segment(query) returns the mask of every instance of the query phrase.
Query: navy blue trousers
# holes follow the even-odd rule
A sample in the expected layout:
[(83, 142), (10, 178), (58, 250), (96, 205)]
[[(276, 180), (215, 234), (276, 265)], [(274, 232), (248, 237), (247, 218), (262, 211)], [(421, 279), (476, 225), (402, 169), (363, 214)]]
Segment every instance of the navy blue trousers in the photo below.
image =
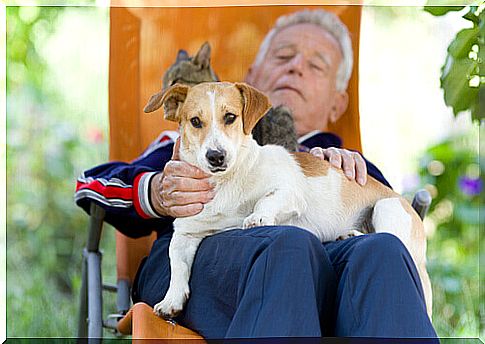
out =
[[(286, 336), (297, 337), (348, 336), (369, 337), (437, 337), (427, 314), (421, 284), (412, 259), (400, 240), (390, 234), (372, 234), (323, 244), (312, 234), (302, 229), (286, 226), (272, 227), (259, 227), (247, 230), (236, 229), (205, 238), (197, 251), (190, 280), (191, 294), (183, 313), (175, 320), (208, 338), (274, 337)], [(168, 288), (170, 275), (168, 252), (171, 233), (157, 239), (150, 254), (139, 270), (133, 288), (133, 300), (146, 302), (152, 306), (162, 300)]]

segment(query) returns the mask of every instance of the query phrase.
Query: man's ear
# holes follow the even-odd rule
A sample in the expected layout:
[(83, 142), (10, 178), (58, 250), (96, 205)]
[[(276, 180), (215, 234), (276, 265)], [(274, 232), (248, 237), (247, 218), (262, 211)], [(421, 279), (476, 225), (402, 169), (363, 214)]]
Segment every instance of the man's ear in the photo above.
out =
[(178, 117), (180, 105), (185, 101), (189, 88), (190, 87), (186, 85), (177, 84), (168, 88), (166, 92), (161, 91), (151, 97), (147, 105), (145, 107), (143, 111), (147, 113), (152, 112), (158, 109), (163, 105), (164, 114), (164, 118), (171, 121), (180, 122), (179, 115)]
[(240, 91), (242, 97), (243, 103), (243, 110), (242, 114), (243, 124), (243, 130), (245, 135), (249, 135), (256, 124), (266, 113), (271, 107), (271, 105), (268, 97), (258, 90), (244, 83), (235, 83), (235, 87)]
[(348, 95), (346, 91), (342, 91), (344, 92), (339, 92), (336, 94), (334, 106), (332, 107), (330, 117), (330, 122), (333, 123), (337, 122), (340, 117), (344, 114), (347, 109), (348, 105), (349, 99)]

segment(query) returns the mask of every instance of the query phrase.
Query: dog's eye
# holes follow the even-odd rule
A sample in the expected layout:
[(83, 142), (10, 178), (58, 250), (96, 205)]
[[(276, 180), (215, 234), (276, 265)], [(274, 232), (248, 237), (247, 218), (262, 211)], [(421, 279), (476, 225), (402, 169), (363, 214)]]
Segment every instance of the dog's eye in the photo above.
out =
[(227, 126), (228, 125), (232, 124), (235, 120), (237, 116), (235, 114), (231, 113), (230, 114), (229, 112), (225, 114), (224, 118), (224, 122)]
[(199, 117), (193, 117), (190, 121), (192, 125), (196, 128), (201, 128), (202, 126), (202, 124)]

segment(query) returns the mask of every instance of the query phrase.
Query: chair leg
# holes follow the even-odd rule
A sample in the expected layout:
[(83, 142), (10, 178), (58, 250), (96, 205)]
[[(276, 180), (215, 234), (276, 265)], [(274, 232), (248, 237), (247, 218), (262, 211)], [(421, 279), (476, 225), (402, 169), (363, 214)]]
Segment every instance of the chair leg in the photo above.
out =
[(105, 212), (103, 208), (92, 202), (90, 206), (90, 218), (87, 245), (83, 252), (82, 281), (80, 303), (79, 323), (78, 332), (78, 343), (85, 343), (87, 339), (88, 344), (101, 343), (103, 334), (102, 303), (102, 288), (101, 261), (102, 255), (99, 250), (99, 246), (102, 230)]
[(86, 338), (88, 334), (87, 331), (87, 272), (87, 263), (85, 258), (83, 254), (82, 265), (82, 282), (80, 292), (79, 316), (78, 323), (78, 342), (79, 344), (82, 338)]
[(89, 289), (88, 298), (88, 344), (100, 343), (103, 335), (102, 303), (102, 290), (101, 267), (101, 252), (85, 252), (87, 263), (88, 291)]
[(131, 306), (130, 297), (130, 283), (131, 282), (126, 279), (119, 279), (117, 282), (117, 308), (118, 314), (126, 314), (129, 310)]

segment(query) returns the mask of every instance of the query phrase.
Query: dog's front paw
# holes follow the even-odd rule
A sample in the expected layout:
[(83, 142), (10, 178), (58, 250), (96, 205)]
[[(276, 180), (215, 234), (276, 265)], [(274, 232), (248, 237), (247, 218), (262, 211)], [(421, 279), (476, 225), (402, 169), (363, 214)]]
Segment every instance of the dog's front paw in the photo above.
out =
[(164, 318), (173, 318), (177, 316), (182, 310), (187, 299), (189, 295), (188, 289), (186, 292), (178, 293), (176, 294), (169, 291), (163, 300), (154, 306), (154, 313)]
[(252, 227), (262, 226), (266, 226), (275, 225), (275, 221), (274, 217), (269, 216), (261, 214), (254, 213), (245, 218), (245, 219), (243, 223), (243, 229), (254, 228)]
[(336, 241), (339, 241), (347, 239), (352, 237), (364, 235), (365, 234), (356, 230), (351, 230), (345, 234), (341, 235), (337, 237)]

